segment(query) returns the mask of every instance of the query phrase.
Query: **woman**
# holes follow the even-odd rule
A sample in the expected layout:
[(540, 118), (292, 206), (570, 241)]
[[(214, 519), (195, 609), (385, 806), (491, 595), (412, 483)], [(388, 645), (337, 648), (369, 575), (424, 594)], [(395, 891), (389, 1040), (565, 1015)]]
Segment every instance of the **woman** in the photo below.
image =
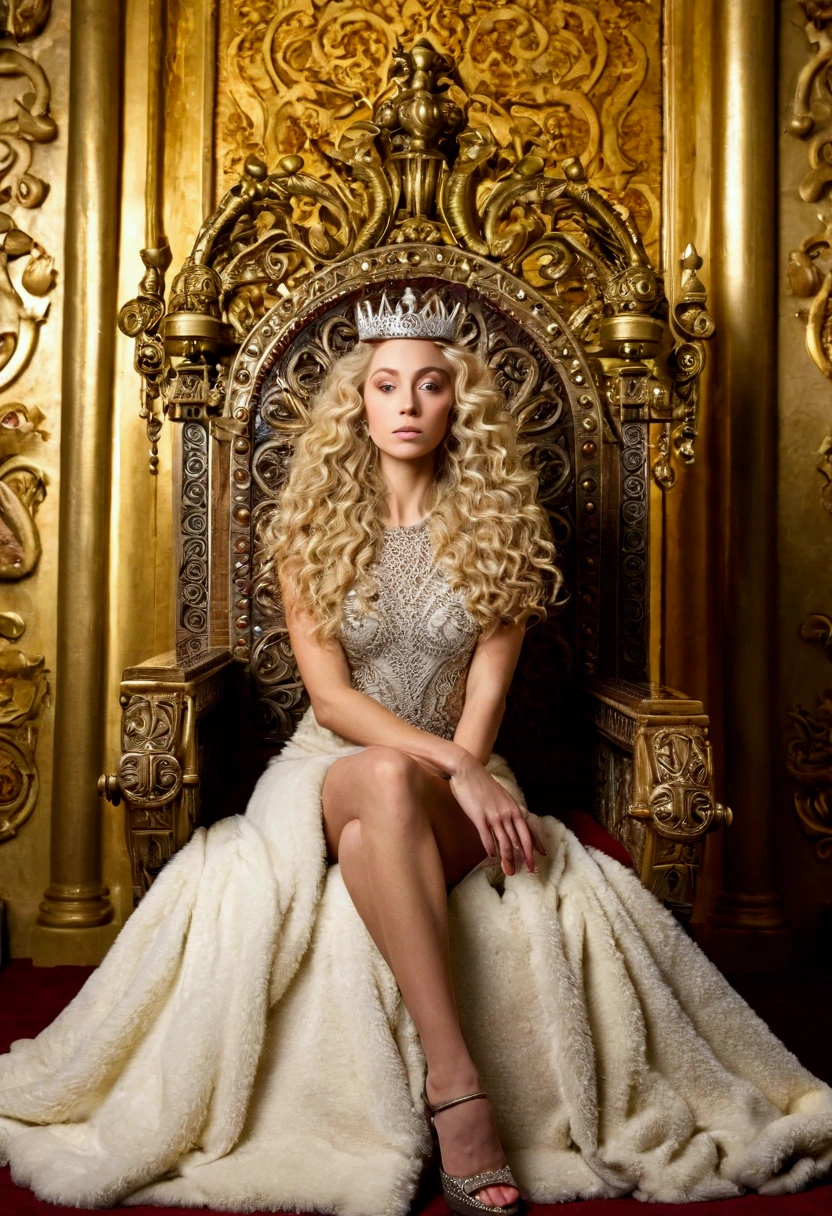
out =
[[(446, 890), (485, 858), (498, 855), (507, 876), (520, 860), (534, 873), (534, 849), (543, 852), (534, 819), (485, 768), (498, 730), (529, 614), (541, 611), (557, 579), (547, 521), (535, 500), (536, 480), (519, 462), (513, 424), (481, 360), (471, 351), (422, 338), (394, 338), (359, 345), (338, 363), (321, 390), (310, 424), (298, 447), (284, 495), (276, 553), (293, 650), (318, 723), (366, 749), (334, 763), (323, 786), (322, 803), (329, 857), (337, 861), (355, 906), (392, 970), (420, 1036), (427, 1062), (426, 1096), (442, 1150), (442, 1182), (449, 1205), (460, 1213), (501, 1206), (514, 1213), (518, 1192), (499, 1143), (492, 1112), (459, 1026), (450, 973)], [(380, 604), (368, 625), (370, 561), (380, 548)], [(467, 1196), (459, 1180), (475, 1175), (483, 1185)], [(447, 577), (432, 561), (433, 546), (445, 558)]]
[(490, 753), (527, 619), (544, 613), (557, 588), (552, 546), (508, 418), (481, 362), (452, 342), (458, 316), (406, 294), (399, 309), (359, 310), (359, 347), (339, 361), (321, 390), (298, 448), (272, 537), (293, 646), (312, 704), (284, 751), (268, 765), (245, 812), (202, 830), (170, 861), (80, 994), (42, 1034), (0, 1057), (0, 1163), (10, 1160), (14, 1179), (47, 1200), (83, 1207), (149, 1203), (235, 1210), (331, 1211), (347, 1216), (407, 1216), (428, 1147), (419, 1090), (433, 1114), (447, 1199), (459, 1213), (513, 1211), (521, 1187), (536, 1202), (624, 1195), (671, 1202), (798, 1190), (832, 1166), (832, 1093), (784, 1048), (630, 871), (579, 843), (557, 820), (531, 816), (505, 763)]

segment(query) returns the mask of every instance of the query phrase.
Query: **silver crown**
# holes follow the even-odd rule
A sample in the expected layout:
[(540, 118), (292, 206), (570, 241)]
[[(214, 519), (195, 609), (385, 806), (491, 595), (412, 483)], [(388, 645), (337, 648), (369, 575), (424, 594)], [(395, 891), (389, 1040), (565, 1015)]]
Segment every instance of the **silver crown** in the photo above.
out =
[(421, 339), (455, 341), (463, 316), (462, 304), (458, 301), (450, 312), (440, 297), (432, 295), (421, 309), (417, 309), (418, 300), (412, 289), (408, 286), (403, 293), (400, 301), (393, 307), (388, 300), (385, 292), (382, 296), (378, 309), (374, 312), (369, 301), (363, 300), (356, 305), (355, 314), (359, 341), (369, 341), (393, 338), (417, 338)]

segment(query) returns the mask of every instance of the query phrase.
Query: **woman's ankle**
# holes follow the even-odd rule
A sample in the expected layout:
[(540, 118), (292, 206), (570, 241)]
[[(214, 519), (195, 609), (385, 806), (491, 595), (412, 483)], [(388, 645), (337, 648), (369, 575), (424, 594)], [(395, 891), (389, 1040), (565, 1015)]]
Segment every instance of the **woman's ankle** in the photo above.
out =
[(480, 1077), (472, 1060), (461, 1060), (444, 1061), (438, 1064), (429, 1064), (426, 1079), (426, 1089), (429, 1100), (437, 1103), (478, 1091), (481, 1087)]

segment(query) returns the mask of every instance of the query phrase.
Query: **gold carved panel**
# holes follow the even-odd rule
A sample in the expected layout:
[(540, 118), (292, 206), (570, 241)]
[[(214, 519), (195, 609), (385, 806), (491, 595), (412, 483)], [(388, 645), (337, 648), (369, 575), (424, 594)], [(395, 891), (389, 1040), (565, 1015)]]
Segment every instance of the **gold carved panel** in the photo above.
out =
[(327, 182), (337, 175), (332, 159), (347, 128), (358, 121), (372, 121), (374, 109), (395, 86), (397, 44), (409, 46), (423, 36), (455, 63), (448, 97), (466, 110), (468, 127), (487, 128), (507, 167), (526, 155), (541, 158), (544, 170), (571, 157), (580, 158), (588, 181), (630, 216), (641, 234), (653, 263), (658, 261), (661, 177), (661, 0), (528, 0), (522, 5), (475, 0), (453, 7), (436, 0), (370, 0), (358, 6), (303, 0), (222, 0), (220, 12), (220, 68), (218, 81), (216, 147), (219, 196), (237, 181), (246, 158), (254, 154), (272, 166), (286, 155), (303, 155), (305, 171)]
[[(53, 85), (41, 60), (41, 37), (51, 17), (52, 0), (0, 6), (0, 75), (12, 83), (0, 93), (0, 397), (0, 584), (17, 584), (35, 575), (43, 552), (37, 516), (51, 480), (41, 464), (41, 450), (50, 437), (45, 413), (33, 400), (32, 376), (57, 274), (53, 257), (42, 241), (43, 221), (37, 212), (48, 202), (54, 166), (43, 151), (59, 137), (58, 125), (51, 111)], [(12, 607), (29, 607), (37, 593), (15, 598), (7, 590), (0, 619), (0, 842), (11, 840), (30, 817), (38, 800), (39, 780), (35, 751), (41, 710), (49, 695), (45, 657), (15, 646), (31, 622)]]

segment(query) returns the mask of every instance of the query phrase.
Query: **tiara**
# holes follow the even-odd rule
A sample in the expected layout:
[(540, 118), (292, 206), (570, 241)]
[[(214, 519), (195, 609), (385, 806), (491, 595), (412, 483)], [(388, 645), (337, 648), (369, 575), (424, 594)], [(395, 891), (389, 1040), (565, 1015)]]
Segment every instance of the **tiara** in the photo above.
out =
[(421, 309), (417, 309), (417, 298), (412, 289), (407, 286), (400, 300), (393, 308), (383, 292), (377, 311), (373, 311), (370, 301), (362, 300), (356, 305), (355, 314), (359, 342), (393, 338), (415, 338), (454, 341), (463, 318), (461, 302), (457, 302), (451, 311), (437, 295), (431, 296)]

